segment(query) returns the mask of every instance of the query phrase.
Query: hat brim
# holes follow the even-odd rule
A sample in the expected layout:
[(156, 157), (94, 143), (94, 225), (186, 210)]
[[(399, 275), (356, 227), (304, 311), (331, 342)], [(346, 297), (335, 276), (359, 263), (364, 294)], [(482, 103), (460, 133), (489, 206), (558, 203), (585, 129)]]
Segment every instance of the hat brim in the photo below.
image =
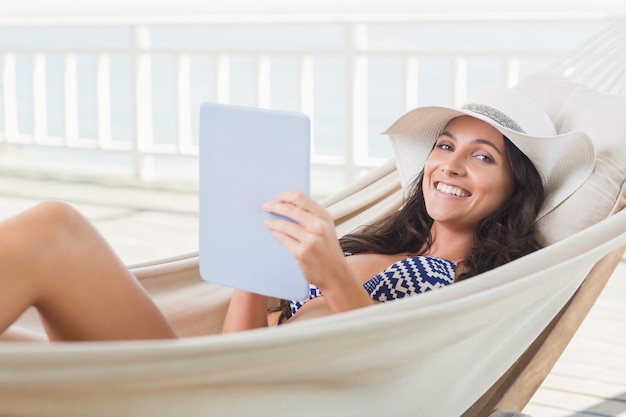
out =
[(503, 126), (486, 116), (467, 110), (442, 106), (426, 106), (409, 111), (396, 120), (384, 133), (389, 137), (401, 182), (404, 189), (420, 173), (438, 137), (449, 122), (456, 117), (467, 115), (488, 123), (499, 131), (530, 159), (541, 177), (545, 192), (545, 202), (539, 214), (539, 219), (552, 210), (573, 193), (587, 180), (593, 170), (595, 163), (595, 152), (592, 142), (586, 133), (579, 131), (540, 137), (521, 133)]

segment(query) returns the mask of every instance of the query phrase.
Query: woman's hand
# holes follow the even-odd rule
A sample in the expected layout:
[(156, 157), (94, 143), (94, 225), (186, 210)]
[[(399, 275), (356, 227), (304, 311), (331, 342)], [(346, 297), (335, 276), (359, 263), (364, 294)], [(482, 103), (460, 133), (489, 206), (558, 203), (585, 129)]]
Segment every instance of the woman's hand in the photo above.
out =
[(283, 216), (293, 220), (273, 219), (266, 220), (264, 226), (272, 232), (274, 236), (293, 256), (306, 279), (322, 291), (332, 311), (338, 312), (373, 304), (374, 303), (362, 287), (346, 261), (338, 241), (333, 220), (327, 210), (305, 195), (296, 191), (287, 191), (278, 195), (275, 200), (266, 203), (261, 207), (264, 211)]

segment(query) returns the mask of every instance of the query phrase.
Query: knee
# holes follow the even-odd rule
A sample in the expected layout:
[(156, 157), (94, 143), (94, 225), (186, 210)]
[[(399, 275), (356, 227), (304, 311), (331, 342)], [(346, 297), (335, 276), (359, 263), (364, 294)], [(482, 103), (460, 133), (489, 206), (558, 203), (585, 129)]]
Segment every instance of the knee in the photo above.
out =
[(0, 274), (7, 276), (16, 275), (22, 279), (27, 276), (43, 276), (45, 271), (68, 258), (68, 254), (76, 253), (86, 246), (86, 238), (89, 224), (74, 208), (67, 204), (56, 201), (48, 201), (39, 204), (13, 217), (0, 222)]
[(53, 200), (49, 200), (38, 204), (31, 209), (33, 215), (39, 218), (42, 223), (53, 225), (62, 225), (60, 226), (70, 225), (78, 220), (81, 220), (82, 216), (74, 207), (61, 201)]
[(50, 233), (53, 238), (57, 239), (72, 236), (81, 230), (88, 226), (88, 221), (83, 215), (79, 213), (77, 209), (66, 203), (59, 201), (47, 201), (40, 204), (34, 208), (40, 218), (39, 221), (43, 229)]
[[(16, 217), (14, 227), (24, 238), (31, 240), (30, 245), (35, 245), (48, 250), (56, 248), (61, 244), (73, 241), (78, 237), (88, 224), (87, 220), (71, 205), (58, 201), (46, 201), (37, 205), (29, 210)], [(29, 238), (34, 238), (34, 242)], [(23, 242), (27, 244), (30, 242)]]

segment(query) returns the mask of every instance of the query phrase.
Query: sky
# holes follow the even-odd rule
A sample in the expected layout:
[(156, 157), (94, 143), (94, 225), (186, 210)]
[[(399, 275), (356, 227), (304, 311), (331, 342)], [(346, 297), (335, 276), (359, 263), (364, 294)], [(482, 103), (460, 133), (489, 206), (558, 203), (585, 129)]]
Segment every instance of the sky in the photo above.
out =
[(2, 1), (0, 5), (0, 18), (17, 17), (97, 16), (141, 15), (145, 16), (156, 15), (239, 14), (324, 13), (380, 13), (457, 12), (462, 13), (481, 12), (572, 12), (609, 13), (613, 15), (626, 15), (626, 0), (454, 0), (314, 0), (310, 1), (286, 0), (108, 0), (19, 0), (17, 1)]

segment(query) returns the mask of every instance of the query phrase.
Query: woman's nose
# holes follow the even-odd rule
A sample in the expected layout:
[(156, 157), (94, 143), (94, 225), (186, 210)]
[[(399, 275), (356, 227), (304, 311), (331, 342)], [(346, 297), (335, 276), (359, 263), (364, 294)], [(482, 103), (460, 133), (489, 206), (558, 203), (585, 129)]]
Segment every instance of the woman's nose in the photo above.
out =
[(444, 162), (441, 166), (441, 170), (447, 175), (452, 176), (461, 176), (465, 174), (465, 166), (461, 158), (456, 156), (452, 156)]

